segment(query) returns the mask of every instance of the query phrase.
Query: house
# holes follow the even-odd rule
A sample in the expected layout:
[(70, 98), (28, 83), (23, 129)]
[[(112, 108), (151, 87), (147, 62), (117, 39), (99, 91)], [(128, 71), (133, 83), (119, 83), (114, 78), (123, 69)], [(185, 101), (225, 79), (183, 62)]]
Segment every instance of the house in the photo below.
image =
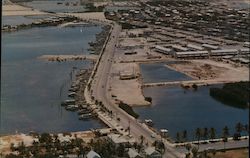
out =
[(126, 146), (130, 144), (131, 145), (135, 143), (136, 142), (135, 139), (129, 136), (122, 135), (118, 134), (116, 134), (110, 133), (112, 134), (108, 134), (107, 136), (109, 140), (110, 141), (116, 146), (120, 146), (118, 145), (122, 144)]
[(89, 153), (88, 151), (88, 155), (87, 153), (86, 158), (101, 158), (101, 156), (94, 151), (92, 149)]
[(154, 147), (149, 147), (145, 149), (146, 158), (162, 158), (162, 156), (160, 152), (156, 151)]
[(129, 158), (142, 158), (142, 157), (135, 149), (129, 148), (128, 153)]

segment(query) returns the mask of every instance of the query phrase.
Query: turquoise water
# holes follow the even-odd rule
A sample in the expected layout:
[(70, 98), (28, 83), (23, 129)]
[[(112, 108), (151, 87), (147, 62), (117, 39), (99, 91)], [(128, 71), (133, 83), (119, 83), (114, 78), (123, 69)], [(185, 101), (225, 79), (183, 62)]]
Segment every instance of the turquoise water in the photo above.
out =
[[(95, 34), (101, 31), (101, 26), (97, 26), (93, 27), (86, 27), (82, 28), (74, 27), (60, 28), (56, 27), (36, 28), (9, 33), (2, 33), (2, 49), (1, 82), (1, 123), (0, 134), (6, 134), (15, 133), (15, 131), (22, 132), (28, 132), (32, 130), (39, 132), (64, 132), (84, 130), (103, 127), (104, 125), (97, 120), (79, 121), (76, 113), (66, 111), (59, 105), (61, 101), (67, 99), (67, 90), (70, 85), (70, 74), (73, 67), (82, 68), (89, 68), (92, 64), (87, 61), (81, 61), (63, 62), (59, 63), (55, 62), (49, 62), (38, 59), (39, 55), (50, 54), (76, 54), (89, 53), (87, 49), (89, 48), (88, 41), (95, 41)], [(79, 32), (81, 28), (83, 31)], [(62, 94), (60, 91), (62, 88)]]

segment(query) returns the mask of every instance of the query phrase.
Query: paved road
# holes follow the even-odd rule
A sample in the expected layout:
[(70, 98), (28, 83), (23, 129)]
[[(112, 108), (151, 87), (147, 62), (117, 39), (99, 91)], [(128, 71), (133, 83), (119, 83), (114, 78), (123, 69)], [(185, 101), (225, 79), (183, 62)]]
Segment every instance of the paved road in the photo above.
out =
[[(120, 122), (119, 123), (123, 128), (124, 129), (128, 129), (126, 128), (130, 127), (130, 134), (136, 138), (138, 141), (142, 135), (144, 138), (144, 142), (150, 144), (152, 144), (156, 139), (160, 139), (160, 137), (156, 135), (156, 138), (152, 138), (152, 136), (153, 132), (147, 128), (144, 124), (139, 123), (138, 120), (135, 119), (129, 115), (112, 102), (110, 98), (110, 94), (108, 93), (108, 89), (110, 86), (108, 81), (109, 81), (110, 72), (113, 60), (114, 54), (116, 50), (116, 46), (121, 28), (119, 25), (115, 24), (109, 40), (107, 44), (102, 57), (95, 76), (94, 81), (92, 85), (93, 93), (92, 95), (97, 99), (102, 102), (105, 106), (115, 114), (115, 116), (120, 118)], [(173, 158), (182, 157), (184, 156), (179, 154), (181, 153), (176, 152), (172, 146), (167, 142), (165, 142), (165, 145), (167, 149), (167, 151), (164, 156), (164, 157)]]
[[(111, 68), (113, 60), (114, 54), (116, 51), (116, 46), (121, 28), (119, 25), (115, 24), (111, 33), (110, 38), (107, 44), (101, 59), (92, 85), (93, 95), (97, 100), (102, 101), (105, 106), (115, 114), (115, 118), (107, 122), (110, 124), (115, 124), (116, 120), (116, 116), (120, 118), (119, 126), (120, 126), (124, 129), (130, 127), (130, 134), (138, 140), (139, 140), (142, 135), (145, 143), (151, 144), (157, 139), (161, 139), (158, 135), (154, 138), (151, 137), (153, 133), (152, 131), (148, 129), (146, 125), (140, 123), (135, 119), (122, 110), (115, 104), (111, 100), (110, 94), (108, 90), (110, 86), (109, 80)], [(163, 141), (166, 147), (166, 151), (163, 157), (172, 158), (179, 158), (184, 157), (184, 153), (187, 153), (184, 147), (175, 148), (174, 145), (166, 141)], [(248, 146), (248, 141), (244, 140), (239, 142), (230, 142), (226, 143), (226, 148), (230, 149), (235, 148)], [(211, 147), (218, 150), (224, 148), (224, 143), (220, 142), (219, 143), (207, 144), (201, 144), (199, 150), (201, 151)]]

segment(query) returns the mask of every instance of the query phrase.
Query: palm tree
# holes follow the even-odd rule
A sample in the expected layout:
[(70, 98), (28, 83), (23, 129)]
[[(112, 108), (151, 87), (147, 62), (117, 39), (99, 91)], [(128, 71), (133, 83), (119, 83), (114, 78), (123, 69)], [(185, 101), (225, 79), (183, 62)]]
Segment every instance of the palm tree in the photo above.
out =
[(249, 133), (249, 125), (247, 124), (244, 125), (244, 130)]
[(216, 130), (214, 128), (210, 128), (209, 133), (210, 133), (209, 138), (209, 139), (213, 139), (212, 140), (216, 138)]
[(203, 130), (203, 136), (205, 140), (208, 138), (208, 130), (209, 129), (205, 128)]
[(238, 122), (235, 127), (237, 134), (238, 132), (241, 136), (241, 133), (243, 129), (243, 125), (239, 122)]
[(182, 137), (185, 142), (187, 139), (187, 131), (185, 130), (184, 129)]
[(225, 149), (225, 144), (228, 140), (229, 133), (229, 129), (226, 125), (223, 129), (223, 137), (224, 147), (224, 151)]
[(179, 132), (176, 133), (176, 138), (178, 144), (181, 140), (181, 137)]
[(198, 149), (199, 147), (199, 143), (201, 135), (201, 129), (199, 128), (197, 128), (195, 133), (196, 137), (198, 140)]
[(144, 138), (143, 134), (142, 136), (141, 134), (140, 139), (141, 140), (140, 144), (143, 144)]
[(198, 148), (194, 147), (193, 147), (191, 151), (193, 155), (193, 158), (197, 158), (198, 154)]

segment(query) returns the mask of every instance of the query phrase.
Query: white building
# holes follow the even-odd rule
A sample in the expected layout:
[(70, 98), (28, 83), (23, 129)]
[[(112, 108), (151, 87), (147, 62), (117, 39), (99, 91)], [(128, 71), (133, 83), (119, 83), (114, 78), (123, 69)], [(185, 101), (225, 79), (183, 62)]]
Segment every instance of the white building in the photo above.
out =
[(219, 47), (214, 45), (206, 44), (202, 44), (202, 47), (206, 48), (210, 50), (220, 49), (219, 48)]
[(236, 49), (223, 49), (219, 50), (211, 50), (210, 55), (213, 56), (218, 56), (233, 55), (237, 55), (238, 54), (238, 50)]
[(209, 56), (209, 55), (208, 51), (190, 51), (186, 52), (176, 52), (175, 55), (176, 58), (205, 58)]
[(101, 156), (97, 153), (94, 151), (92, 150), (89, 152), (88, 153), (86, 156), (86, 158), (101, 158)]
[(188, 44), (187, 47), (192, 49), (195, 50), (201, 51), (205, 49), (204, 48), (193, 44)]
[(160, 46), (156, 45), (158, 46), (155, 46), (155, 50), (158, 52), (165, 54), (167, 54), (167, 55), (171, 53), (171, 49)]
[(149, 147), (145, 149), (146, 158), (162, 158), (162, 156), (160, 152), (156, 151), (154, 147)]
[(142, 158), (142, 157), (135, 149), (129, 148), (128, 153), (129, 158)]

